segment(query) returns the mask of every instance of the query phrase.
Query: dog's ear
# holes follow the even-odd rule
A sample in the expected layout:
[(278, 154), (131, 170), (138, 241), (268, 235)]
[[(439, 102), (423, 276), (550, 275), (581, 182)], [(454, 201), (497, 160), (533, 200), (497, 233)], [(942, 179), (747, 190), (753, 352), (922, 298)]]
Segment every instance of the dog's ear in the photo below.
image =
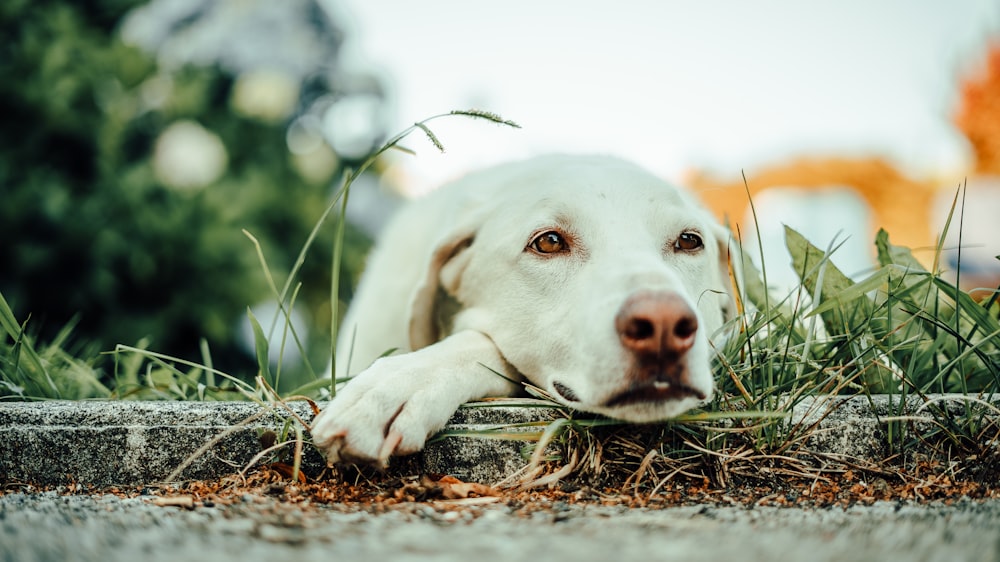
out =
[(436, 246), (426, 265), (422, 280), (413, 295), (410, 306), (409, 331), (410, 349), (415, 350), (428, 346), (438, 341), (447, 334), (442, 333), (459, 306), (454, 298), (457, 293), (463, 272), (471, 259), (471, 248), (476, 234), (473, 229), (460, 229), (451, 233), (440, 243)]

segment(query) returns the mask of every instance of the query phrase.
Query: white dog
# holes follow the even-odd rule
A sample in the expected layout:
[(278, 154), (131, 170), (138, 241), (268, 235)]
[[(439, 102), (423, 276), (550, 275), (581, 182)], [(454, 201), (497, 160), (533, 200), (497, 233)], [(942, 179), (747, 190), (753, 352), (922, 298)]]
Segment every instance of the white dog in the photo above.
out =
[[(730, 314), (731, 301), (726, 233), (690, 195), (627, 162), (607, 157), (548, 156), (486, 170), (452, 183), (406, 206), (387, 228), (370, 260), (343, 326), (338, 347), (338, 374), (361, 372), (345, 386), (315, 420), (311, 435), (332, 462), (387, 463), (389, 457), (419, 451), (428, 437), (442, 428), (461, 403), (482, 397), (515, 395), (526, 380), (570, 407), (633, 422), (648, 422), (670, 418), (709, 400), (713, 390), (709, 338)], [(394, 347), (400, 353), (379, 358)]]

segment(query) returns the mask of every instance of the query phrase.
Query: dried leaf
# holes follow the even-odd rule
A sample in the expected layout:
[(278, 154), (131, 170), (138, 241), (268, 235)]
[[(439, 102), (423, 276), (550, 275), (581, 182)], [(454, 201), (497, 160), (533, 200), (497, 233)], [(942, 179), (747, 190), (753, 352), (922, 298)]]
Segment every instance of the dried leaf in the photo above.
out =
[(179, 507), (187, 509), (194, 509), (194, 497), (190, 495), (179, 495), (181, 496), (159, 497), (155, 498), (152, 503), (157, 506), (164, 507)]
[(500, 494), (491, 487), (482, 484), (474, 483), (467, 483), (451, 476), (444, 476), (436, 481), (425, 475), (421, 480), (421, 484), (429, 488), (434, 488), (438, 489), (441, 496), (446, 499), (462, 499), (470, 497), (470, 495), (481, 496), (496, 496)]
[[(283, 477), (291, 479), (296, 472), (294, 466), (284, 463), (272, 463), (265, 466), (282, 475)], [(307, 483), (307, 476), (300, 470), (298, 473), (298, 481), (303, 484)]]

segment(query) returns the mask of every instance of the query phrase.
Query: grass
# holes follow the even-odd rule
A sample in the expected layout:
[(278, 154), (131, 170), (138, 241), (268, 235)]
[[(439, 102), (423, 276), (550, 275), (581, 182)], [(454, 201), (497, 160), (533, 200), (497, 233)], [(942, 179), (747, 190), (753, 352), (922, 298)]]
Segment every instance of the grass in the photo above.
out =
[[(791, 418), (789, 412), (806, 397), (829, 397), (889, 395), (894, 409), (883, 421), (886, 457), (914, 450), (916, 443), (933, 443), (944, 455), (996, 455), (998, 409), (979, 398), (1000, 392), (1000, 319), (997, 289), (980, 302), (944, 278), (940, 269), (943, 234), (930, 271), (922, 266), (909, 249), (893, 245), (884, 230), (876, 236), (878, 266), (864, 279), (854, 282), (831, 263), (837, 246), (819, 249), (789, 227), (785, 244), (802, 284), (781, 299), (767, 290), (767, 270), (758, 271), (740, 251), (730, 257), (741, 273), (737, 289), (740, 314), (724, 328), (730, 335), (717, 346), (715, 367), (719, 390), (712, 405), (638, 434), (633, 427), (614, 421), (567, 411), (537, 389), (528, 388), (532, 407), (549, 407), (561, 413), (559, 420), (547, 424), (473, 432), (478, 437), (534, 441), (533, 467), (556, 458), (566, 470), (603, 479), (614, 473), (627, 474), (622, 483), (638, 487), (644, 479), (650, 486), (676, 475), (709, 477), (719, 483), (769, 466), (772, 474), (810, 472), (821, 477), (827, 461), (802, 460), (813, 427)], [(248, 312), (254, 333), (259, 372), (252, 385), (214, 369), (206, 343), (200, 363), (162, 355), (143, 345), (119, 345), (113, 353), (115, 367), (109, 383), (90, 362), (65, 349), (71, 326), (50, 343), (35, 342), (27, 321), (19, 322), (0, 294), (0, 400), (112, 398), (210, 400), (249, 399), (278, 408), (285, 399), (332, 397), (341, 378), (316, 375), (323, 370), (307, 366), (314, 379), (281, 397), (274, 391), (281, 379), (281, 360), (273, 372), (268, 361), (271, 346), (277, 346), (280, 358), (289, 345), (304, 345), (288, 318), (302, 285), (295, 280), (315, 237), (336, 212), (338, 240), (333, 253), (331, 365), (335, 363), (339, 274), (346, 209), (352, 184), (382, 155), (415, 131), (422, 132), (439, 151), (445, 148), (428, 124), (449, 116), (469, 117), (507, 126), (518, 126), (493, 114), (479, 111), (457, 111), (421, 120), (386, 142), (356, 170), (346, 173), (340, 190), (306, 239), (284, 285), (278, 288), (258, 241), (248, 233), (281, 314), (265, 325)], [(282, 433), (301, 452), (303, 422), (298, 420)], [(957, 393), (968, 398), (950, 402), (930, 399), (935, 393)], [(837, 401), (812, 401), (822, 418)], [(918, 413), (906, 409), (908, 399), (924, 404)]]

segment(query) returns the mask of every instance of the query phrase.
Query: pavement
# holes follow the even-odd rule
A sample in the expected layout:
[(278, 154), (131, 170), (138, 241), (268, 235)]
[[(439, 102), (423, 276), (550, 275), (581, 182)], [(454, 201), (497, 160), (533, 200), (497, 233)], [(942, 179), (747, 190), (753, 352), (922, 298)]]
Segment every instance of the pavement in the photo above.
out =
[[(229, 504), (202, 503), (190, 508), (158, 505), (152, 495), (126, 499), (104, 494), (63, 495), (37, 492), (0, 494), (0, 562), (156, 560), (268, 561), (277, 560), (463, 560), (485, 558), (599, 561), (624, 559), (777, 561), (781, 560), (840, 561), (1000, 561), (1000, 500), (960, 500), (951, 505), (882, 502), (869, 506), (821, 508), (710, 505), (656, 509), (570, 505), (529, 506), (500, 502), (485, 506), (443, 502), (406, 504), (383, 510), (347, 505), (289, 504), (269, 496), (246, 495)], [(261, 434), (289, 432), (291, 411), (308, 423), (313, 411), (307, 403), (293, 403), (288, 409), (249, 403), (45, 402), (41, 403), (0, 403), (0, 483), (4, 490), (26, 490), (25, 484), (145, 485), (162, 482), (179, 469), (177, 479), (211, 478), (231, 473), (252, 461), (262, 448)], [(812, 449), (872, 461), (883, 450), (886, 415), (920, 415), (916, 401), (900, 408), (885, 398), (833, 398), (803, 400), (792, 414), (792, 421), (817, 426), (809, 442)], [(438, 440), (424, 453), (408, 459), (405, 469), (453, 474), (466, 481), (493, 483), (525, 466), (523, 442), (462, 436)], [(447, 429), (454, 434), (494, 427), (509, 432), (537, 430), (558, 415), (553, 409), (494, 404), (460, 409)], [(312, 451), (306, 461), (321, 466), (323, 460)], [(941, 397), (942, 403), (959, 403), (956, 397)]]
[(289, 561), (369, 561), (572, 560), (579, 562), (622, 560), (775, 562), (779, 561), (984, 562), (1000, 560), (1000, 501), (960, 502), (953, 506), (880, 503), (870, 506), (822, 509), (698, 506), (661, 509), (559, 505), (533, 512), (502, 504), (458, 509), (419, 503), (381, 513), (338, 506), (308, 506), (285, 504), (268, 497), (249, 496), (231, 505), (202, 506), (192, 509), (156, 506), (150, 498), (119, 499), (113, 496), (62, 496), (46, 494), (0, 496), (0, 560), (14, 562), (210, 561), (214, 562)]

